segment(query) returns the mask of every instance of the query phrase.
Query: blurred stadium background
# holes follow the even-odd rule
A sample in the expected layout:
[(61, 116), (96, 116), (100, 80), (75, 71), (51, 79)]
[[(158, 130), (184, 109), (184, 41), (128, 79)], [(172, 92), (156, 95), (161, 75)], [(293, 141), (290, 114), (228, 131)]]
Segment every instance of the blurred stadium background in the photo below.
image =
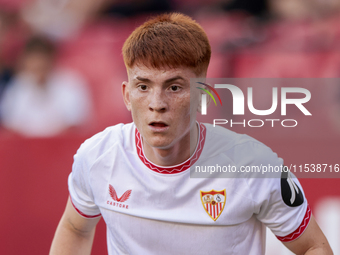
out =
[[(63, 211), (68, 194), (67, 177), (71, 169), (73, 155), (84, 140), (108, 126), (123, 122), (130, 122), (131, 118), (123, 103), (120, 88), (121, 82), (127, 78), (121, 52), (122, 43), (133, 29), (154, 13), (168, 11), (179, 11), (191, 15), (204, 27), (211, 42), (213, 53), (207, 77), (251, 78), (339, 78), (340, 72), (340, 0), (196, 0), (144, 0), (97, 0), (0, 0), (0, 105), (4, 105), (0, 111), (0, 196), (1, 200), (0, 237), (0, 254), (47, 254), (57, 225)], [(309, 106), (318, 111), (312, 122), (307, 122), (299, 132), (272, 132), (267, 129), (234, 129), (239, 132), (246, 132), (268, 145), (289, 164), (321, 163), (340, 164), (340, 84), (333, 86), (314, 86), (311, 90), (312, 95), (320, 95), (321, 101), (310, 101)], [(340, 254), (340, 178), (317, 179), (309, 178), (301, 181), (314, 214), (328, 238), (335, 254)], [(78, 100), (84, 105), (85, 112), (66, 114), (74, 109), (63, 96), (59, 97), (52, 93), (58, 103), (64, 104), (66, 113), (40, 112), (41, 108), (51, 109), (49, 97), (45, 97), (50, 77), (55, 70), (66, 70), (73, 75), (89, 96)], [(53, 52), (47, 60), (36, 57), (26, 62), (28, 43), (35, 37), (43, 38), (53, 50), (44, 50), (39, 46), (35, 52)], [(20, 77), (29, 73), (38, 86), (34, 87), (31, 98), (26, 95), (14, 96), (9, 91), (20, 83)], [(102, 220), (98, 227), (92, 254), (106, 254), (105, 226)], [(283, 255), (290, 254), (269, 232), (267, 246), (267, 255)], [(34, 121), (23, 120), (31, 114), (37, 117), (37, 126), (43, 131), (26, 133), (14, 124), (20, 123), (19, 127), (29, 128)], [(24, 106), (22, 97), (38, 104), (37, 108)], [(53, 116), (46, 126), (38, 122), (47, 118)], [(60, 128), (53, 133), (47, 131), (60, 124)], [(70, 78), (68, 82), (72, 88), (74, 79)], [(14, 110), (19, 103), (23, 104), (19, 110)], [(50, 69), (43, 69), (48, 64)]]

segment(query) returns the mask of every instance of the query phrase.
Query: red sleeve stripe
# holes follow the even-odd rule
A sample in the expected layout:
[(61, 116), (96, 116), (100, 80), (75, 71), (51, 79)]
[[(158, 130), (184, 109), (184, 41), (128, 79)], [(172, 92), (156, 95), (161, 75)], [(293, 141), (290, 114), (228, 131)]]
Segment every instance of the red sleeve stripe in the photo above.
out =
[(73, 206), (78, 213), (82, 216), (86, 218), (95, 218), (101, 216), (101, 214), (95, 215), (87, 215), (81, 212), (74, 204), (72, 200), (73, 199), (70, 199)]
[(288, 235), (283, 237), (277, 236), (276, 237), (282, 242), (288, 242), (292, 241), (296, 239), (304, 232), (307, 227), (311, 217), (311, 210), (309, 205), (307, 205), (307, 209), (303, 220), (302, 221), (301, 225), (292, 233)]

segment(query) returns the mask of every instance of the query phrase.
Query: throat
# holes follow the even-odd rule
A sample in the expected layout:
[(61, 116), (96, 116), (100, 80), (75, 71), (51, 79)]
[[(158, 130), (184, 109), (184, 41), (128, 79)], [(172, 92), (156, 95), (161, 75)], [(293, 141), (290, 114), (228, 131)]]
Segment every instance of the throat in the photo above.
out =
[(146, 150), (144, 151), (145, 155), (148, 159), (148, 160), (157, 165), (162, 166), (172, 166), (180, 164), (184, 162), (191, 157), (190, 156), (189, 148), (183, 150), (183, 148), (180, 150), (179, 148), (175, 148), (171, 147), (173, 148), (167, 149), (149, 148), (152, 150)]
[(159, 148), (150, 146), (149, 144), (142, 139), (142, 143), (143, 147), (144, 155), (149, 161), (156, 165), (165, 167), (178, 165), (186, 161), (194, 154), (198, 141), (198, 130), (197, 123), (195, 123), (194, 128), (187, 135), (183, 137), (172, 145), (167, 148)]

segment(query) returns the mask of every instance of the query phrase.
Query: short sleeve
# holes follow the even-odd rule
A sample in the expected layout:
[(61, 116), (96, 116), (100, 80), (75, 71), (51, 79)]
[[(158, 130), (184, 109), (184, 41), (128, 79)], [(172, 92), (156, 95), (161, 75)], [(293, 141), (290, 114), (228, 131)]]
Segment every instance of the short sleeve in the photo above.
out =
[(79, 214), (84, 217), (88, 218), (92, 218), (99, 217), (101, 214), (99, 209), (97, 205), (95, 204), (94, 199), (89, 181), (89, 168), (86, 163), (84, 159), (82, 159), (82, 155), (83, 151), (82, 146), (74, 157), (74, 161), (72, 171), (69, 176), (68, 181), (68, 186), (71, 200), (74, 207)]
[(281, 242), (289, 242), (299, 238), (308, 225), (311, 215), (311, 210), (306, 199), (301, 185), (296, 177), (292, 174), (283, 172), (280, 178), (272, 178), (264, 180), (263, 187), (267, 189), (268, 198), (263, 198), (261, 203), (257, 218), (267, 226), (276, 236)]
[(252, 156), (245, 157), (247, 161), (243, 160), (245, 165), (266, 167), (266, 171), (272, 171), (272, 173), (267, 175), (257, 174), (252, 176), (256, 178), (248, 178), (247, 181), (255, 206), (254, 211), (256, 217), (273, 232), (280, 241), (285, 242), (289, 242), (298, 238), (305, 230), (309, 222), (311, 215), (311, 211), (305, 196), (301, 185), (297, 178), (283, 166), (283, 160), (276, 155), (270, 148), (260, 143), (252, 143), (243, 148), (243, 151)]

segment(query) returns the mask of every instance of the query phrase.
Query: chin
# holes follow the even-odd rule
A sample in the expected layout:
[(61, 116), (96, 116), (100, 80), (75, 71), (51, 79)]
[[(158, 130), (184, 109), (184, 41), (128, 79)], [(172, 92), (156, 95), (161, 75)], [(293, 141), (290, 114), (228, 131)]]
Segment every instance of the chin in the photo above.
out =
[(166, 149), (170, 147), (171, 145), (171, 141), (168, 139), (161, 138), (157, 137), (158, 138), (152, 138), (147, 140), (147, 142), (149, 145), (150, 146), (156, 148), (162, 149)]

